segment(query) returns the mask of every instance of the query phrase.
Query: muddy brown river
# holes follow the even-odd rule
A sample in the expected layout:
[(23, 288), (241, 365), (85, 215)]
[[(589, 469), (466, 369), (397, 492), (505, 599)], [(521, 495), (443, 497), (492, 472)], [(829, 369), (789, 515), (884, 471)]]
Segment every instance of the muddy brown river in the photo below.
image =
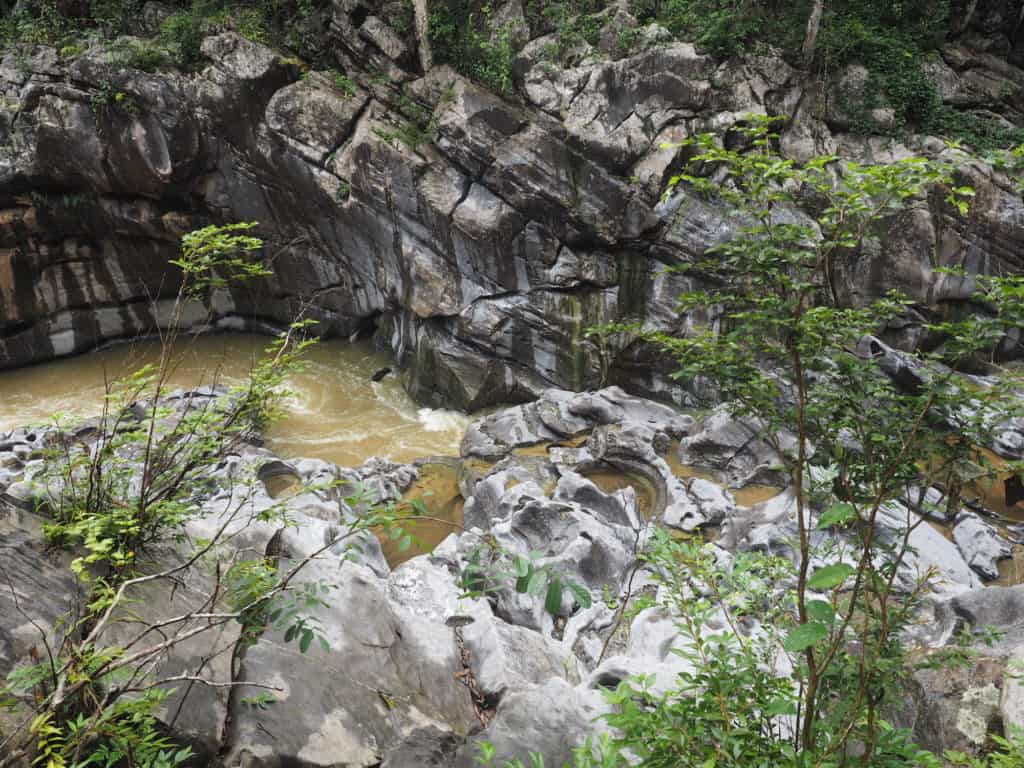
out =
[[(305, 371), (290, 378), (286, 416), (267, 433), (267, 447), (286, 460), (297, 457), (319, 458), (344, 466), (355, 466), (376, 455), (403, 463), (430, 456), (456, 456), (469, 417), (455, 411), (419, 407), (408, 397), (394, 374), (374, 383), (374, 373), (392, 364), (387, 354), (374, 351), (369, 343), (335, 340), (318, 342), (307, 354)], [(153, 340), (117, 345), (92, 353), (0, 373), (0, 432), (24, 425), (52, 422), (56, 413), (85, 418), (100, 413), (105, 391), (104, 381), (121, 377), (159, 359), (159, 344)], [(242, 383), (270, 339), (245, 333), (184, 338), (176, 347), (176, 367), (170, 381), (172, 387), (190, 387), (215, 382), (229, 385)], [(412, 527), (414, 547), (400, 553), (390, 541), (382, 541), (392, 565), (431, 548), (460, 525), (463, 501), (458, 491), (454, 467), (433, 463), (422, 470), (420, 479), (405, 497), (423, 499), (435, 521), (421, 521)], [(1009, 520), (1024, 520), (1024, 504), (1006, 505), (1001, 477), (974, 488), (979, 501)], [(590, 478), (607, 492), (630, 484), (636, 488), (645, 515), (650, 513), (651, 492), (642, 479), (610, 472), (596, 473)], [(779, 488), (753, 486), (732, 492), (741, 506), (752, 506), (781, 492)], [(1024, 569), (1024, 549), (1016, 547), (1014, 558), (1001, 563), (1001, 583), (1020, 583)], [(719, 482), (713, 472), (679, 464), (673, 449), (667, 458), (679, 477), (702, 477)], [(517, 452), (546, 455), (548, 446), (542, 445)]]
[[(293, 377), (288, 385), (293, 394), (287, 405), (287, 416), (269, 430), (268, 447), (284, 458), (303, 456), (323, 459), (345, 466), (358, 465), (373, 455), (403, 462), (434, 455), (456, 456), (467, 418), (457, 412), (417, 407), (392, 374), (378, 383), (371, 380), (373, 373), (391, 364), (387, 355), (373, 351), (368, 342), (323, 341), (308, 350), (306, 371)], [(105, 380), (122, 376), (158, 359), (159, 347), (153, 340), (134, 344), (120, 344), (96, 352), (11, 371), (0, 373), (0, 432), (24, 425), (51, 421), (56, 412), (85, 417), (99, 414), (102, 407)], [(266, 336), (232, 334), (183, 339), (176, 347), (181, 359), (170, 381), (175, 388), (208, 384), (215, 376), (228, 385), (242, 382), (269, 340)]]

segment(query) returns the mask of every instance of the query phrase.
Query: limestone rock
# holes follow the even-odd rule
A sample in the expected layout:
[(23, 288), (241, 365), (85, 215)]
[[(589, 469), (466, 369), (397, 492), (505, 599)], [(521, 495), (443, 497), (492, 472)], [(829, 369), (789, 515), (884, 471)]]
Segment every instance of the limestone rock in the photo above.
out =
[(533, 684), (543, 684), (552, 679), (564, 679), (573, 684), (578, 683), (577, 661), (573, 655), (542, 634), (526, 628), (513, 625), (499, 619), (478, 619), (462, 629), (462, 640), (469, 656), (471, 670), (481, 691), (490, 701), (497, 702), (507, 695)]
[(525, 760), (529, 751), (539, 752), (544, 758), (546, 765), (560, 765), (572, 761), (572, 745), (565, 734), (578, 734), (580, 742), (589, 734), (596, 734), (601, 728), (598, 718), (608, 710), (600, 693), (584, 688), (574, 688), (564, 681), (556, 678), (543, 684), (526, 687), (505, 697), (500, 704), (493, 720), (486, 731), (470, 739), (458, 752), (452, 765), (458, 768), (469, 768), (475, 765), (479, 742), (485, 740), (495, 747), (495, 762), (500, 765), (517, 758)]
[(998, 531), (974, 513), (967, 512), (960, 515), (953, 529), (953, 539), (968, 564), (984, 578), (990, 580), (997, 578), (999, 574), (997, 562), (1012, 555), (1012, 545), (999, 535)]
[(973, 627), (980, 630), (986, 627), (992, 627), (1006, 632), (1008, 636), (1012, 636), (1024, 626), (1024, 585), (1009, 587), (999, 587), (993, 586), (972, 590), (956, 596), (952, 604), (956, 614), (966, 620)]
[(1004, 732), (1010, 732), (1016, 728), (1024, 728), (1024, 687), (1019, 676), (1020, 666), (1024, 659), (1024, 646), (1018, 646), (1009, 656), (1007, 662), (1007, 674), (1003, 682), (999, 708), (1002, 716)]
[(265, 635), (245, 654), (240, 671), (240, 679), (275, 681), (285, 689), (277, 704), (265, 710), (244, 710), (240, 704), (233, 711), (228, 764), (275, 767), (290, 763), (306, 766), (375, 765), (413, 729), (429, 725), (443, 732), (467, 733), (474, 719), (468, 694), (453, 676), (461, 667), (452, 629), (390, 608), (382, 582), (368, 569), (330, 559), (316, 562), (302, 577), (311, 583), (322, 581), (331, 587), (327, 608), (315, 612), (330, 650), (312, 646), (307, 658), (277, 635)]

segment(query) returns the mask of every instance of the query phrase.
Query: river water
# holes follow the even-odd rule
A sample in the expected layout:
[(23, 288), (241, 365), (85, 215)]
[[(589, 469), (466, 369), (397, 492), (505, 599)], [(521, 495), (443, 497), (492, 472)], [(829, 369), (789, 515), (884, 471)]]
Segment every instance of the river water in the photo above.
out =
[[(393, 374), (376, 383), (371, 380), (373, 373), (391, 364), (386, 354), (373, 351), (369, 343), (333, 340), (317, 343), (307, 352), (307, 370), (293, 377), (288, 385), (293, 394), (287, 406), (287, 416), (272, 427), (267, 436), (267, 447), (285, 459), (299, 456), (325, 459), (343, 466), (356, 466), (374, 455), (402, 462), (434, 455), (455, 456), (468, 419), (464, 415), (451, 411), (420, 408), (407, 395)], [(120, 344), (92, 353), (0, 373), (0, 431), (28, 424), (49, 422), (57, 411), (84, 417), (100, 414), (106, 380), (123, 376), (159, 359), (159, 344), (153, 340), (130, 344)], [(176, 367), (170, 383), (177, 388), (211, 383), (214, 378), (227, 385), (241, 383), (270, 339), (245, 333), (184, 338), (176, 345)]]
[[(421, 408), (408, 397), (394, 374), (373, 383), (373, 374), (392, 363), (386, 354), (374, 351), (369, 343), (332, 340), (313, 345), (306, 355), (306, 370), (292, 377), (286, 416), (267, 432), (267, 447), (284, 459), (307, 457), (323, 459), (344, 466), (357, 466), (374, 455), (403, 463), (430, 456), (456, 456), (469, 417), (453, 411)], [(158, 360), (160, 348), (155, 340), (111, 346), (97, 352), (0, 373), (0, 432), (24, 425), (52, 422), (55, 413), (86, 417), (101, 413), (106, 381), (121, 377)], [(170, 381), (173, 387), (188, 387), (217, 382), (227, 385), (242, 383), (270, 339), (245, 333), (182, 338), (175, 350), (176, 367)], [(434, 546), (461, 523), (462, 501), (456, 482), (457, 472), (449, 465), (435, 464), (425, 468), (419, 481), (406, 497), (424, 499), (432, 515), (447, 522), (421, 522), (415, 527), (416, 543), (408, 552), (393, 551), (392, 542), (382, 541), (392, 565)], [(1004, 502), (1001, 478), (976, 488), (978, 500), (1008, 520), (1024, 521), (1024, 502), (1011, 507)], [(630, 485), (635, 486), (642, 505), (651, 506), (643, 479), (606, 471), (590, 478), (608, 492)], [(756, 504), (781, 492), (778, 488), (754, 486), (733, 492), (741, 507)], [(672, 449), (668, 458), (674, 472), (681, 477), (705, 477), (717, 482), (717, 477), (703, 470), (679, 464)], [(1015, 570), (1002, 578), (1019, 584), (1024, 563), (1024, 550), (1017, 548), (1017, 557), (1003, 566)], [(547, 445), (517, 451), (547, 456)]]

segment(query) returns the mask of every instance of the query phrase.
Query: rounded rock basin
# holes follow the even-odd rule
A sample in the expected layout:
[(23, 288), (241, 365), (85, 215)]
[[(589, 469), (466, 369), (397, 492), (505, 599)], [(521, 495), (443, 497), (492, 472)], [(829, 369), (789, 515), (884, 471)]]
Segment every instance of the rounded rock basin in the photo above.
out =
[(417, 555), (431, 552), (439, 544), (452, 533), (461, 533), (464, 501), (458, 486), (458, 468), (455, 462), (448, 463), (437, 460), (426, 460), (418, 465), (419, 477), (402, 497), (406, 501), (420, 501), (424, 507), (428, 518), (408, 522), (403, 527), (403, 531), (411, 535), (411, 546), (404, 550), (400, 548), (398, 541), (378, 531), (378, 535), (385, 557), (392, 568)]

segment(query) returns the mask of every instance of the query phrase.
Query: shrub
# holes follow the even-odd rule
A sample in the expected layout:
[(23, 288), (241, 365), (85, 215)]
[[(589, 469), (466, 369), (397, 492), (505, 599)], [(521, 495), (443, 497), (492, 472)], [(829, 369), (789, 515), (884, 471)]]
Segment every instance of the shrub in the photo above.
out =
[(501, 591), (512, 590), (521, 595), (544, 596), (544, 609), (553, 617), (559, 616), (563, 602), (563, 596), (567, 594), (584, 610), (591, 607), (592, 599), (589, 590), (572, 579), (558, 567), (550, 564), (539, 564), (537, 555), (531, 553), (529, 557), (514, 555), (491, 542), (486, 542), (472, 551), (459, 575), (459, 583), (465, 596), (480, 597), (494, 597)]
[(335, 88), (346, 98), (353, 96), (356, 92), (357, 88), (355, 82), (348, 76), (335, 70), (330, 70), (329, 73), (331, 81)]
[(113, 63), (126, 68), (152, 73), (167, 65), (169, 59), (166, 51), (150, 42), (132, 41), (119, 41), (112, 49), (112, 57)]
[(376, 135), (387, 143), (401, 142), (411, 149), (416, 150), (423, 144), (432, 142), (436, 138), (437, 128), (437, 118), (430, 109), (422, 105), (403, 93), (394, 102), (395, 111), (405, 119), (395, 127), (387, 129), (377, 128), (372, 129)]
[(128, 93), (116, 89), (112, 83), (107, 81), (100, 84), (97, 89), (91, 95), (90, 99), (92, 108), (95, 113), (99, 114), (106, 110), (117, 110), (129, 114), (136, 114), (139, 110), (139, 105)]
[(78, 45), (73, 44), (64, 46), (57, 52), (61, 59), (72, 59), (83, 53), (83, 48)]
[[(692, 672), (681, 672), (678, 685), (664, 694), (654, 694), (649, 677), (622, 682), (606, 697), (616, 710), (607, 723), (620, 732), (619, 743), (641, 758), (643, 766), (663, 768), (680, 765), (751, 766), (780, 766), (788, 763), (792, 750), (780, 716), (794, 712), (794, 692), (790, 681), (776, 673), (780, 644), (787, 619), (776, 583), (795, 574), (789, 561), (752, 553), (739, 554), (730, 564), (721, 565), (701, 541), (675, 541), (659, 528), (643, 556), (665, 593), (667, 606), (677, 618), (680, 641), (675, 651), (692, 666)], [(757, 614), (763, 630), (746, 636), (737, 629), (741, 617)], [(732, 629), (708, 635), (706, 624), (722, 614)]]
[(390, 19), (390, 25), (399, 35), (406, 36), (412, 35), (414, 31), (415, 21), (415, 12), (413, 0), (401, 0), (398, 12)]
[[(200, 61), (200, 46), (204, 35), (215, 30), (233, 29), (251, 41), (269, 45), (309, 47), (304, 25), (328, 0), (270, 0), (256, 4), (245, 0), (186, 0), (176, 3), (178, 10), (164, 21), (153, 48), (167, 48), (175, 65), (188, 69), (193, 67)], [(22, 44), (70, 45), (88, 33), (112, 40), (128, 32), (141, 11), (143, 0), (89, 0), (87, 13), (74, 15), (54, 0), (30, 0), (18, 6), (17, 11), (0, 18), (0, 49)], [(167, 63), (158, 61), (155, 52), (140, 53), (137, 68), (151, 71)], [(128, 66), (136, 66), (131, 62), (132, 52), (128, 52)]]
[(605, 7), (603, 0), (562, 0), (544, 5), (542, 15), (553, 28), (557, 41), (550, 53), (551, 57), (563, 63), (572, 63), (572, 53), (587, 46), (594, 46), (599, 42), (604, 18), (597, 14)]
[(484, 4), (478, 12), (474, 12), (471, 0), (453, 0), (453, 2), (431, 4), (428, 32), (437, 63), (447, 63), (466, 76), (501, 94), (510, 94), (513, 88), (512, 65), (515, 53), (511, 38), (511, 31), (506, 27), (493, 29), (490, 5)]
[(961, 752), (947, 751), (944, 756), (950, 764), (959, 768), (1021, 768), (1024, 764), (1024, 729), (1017, 727), (1012, 729), (1010, 734), (1006, 738), (996, 735), (992, 737), (995, 747), (992, 752), (981, 758), (971, 758)]
[(201, 59), (201, 47), (205, 30), (205, 22), (201, 16), (190, 10), (177, 12), (166, 19), (163, 23), (160, 30), (159, 39), (170, 51), (176, 64), (182, 68), (189, 69), (193, 68)]
[(97, 27), (106, 35), (111, 37), (127, 33), (132, 20), (136, 18), (141, 12), (143, 4), (142, 0), (90, 0), (89, 6), (91, 18)]
[(244, 8), (235, 12), (233, 16), (234, 29), (243, 37), (253, 42), (261, 44), (269, 44), (271, 40), (271, 34), (269, 30), (264, 10), (260, 8)]
[(72, 22), (62, 14), (53, 0), (38, 0), (17, 7), (0, 21), (0, 46), (6, 49), (19, 44), (34, 45), (52, 45), (59, 46), (65, 42), (73, 31)]
[[(840, 3), (826, 3), (813, 66), (821, 76), (830, 76), (852, 62), (866, 66), (870, 74), (865, 95), (844, 106), (852, 114), (854, 130), (865, 133), (894, 132), (892, 127), (879, 125), (870, 114), (885, 102), (895, 110), (895, 133), (913, 130), (945, 136), (964, 142), (983, 152), (1024, 141), (1024, 129), (1010, 129), (989, 118), (963, 112), (945, 104), (925, 73), (922, 65), (944, 45), (951, 8), (950, 0), (851, 0)], [(775, 46), (792, 58), (799, 57), (811, 3), (805, 0), (789, 3), (772, 0), (635, 0), (631, 8), (642, 23), (657, 21), (678, 37), (694, 42), (709, 52), (721, 56), (743, 55), (761, 45)], [(569, 3), (554, 3), (549, 8), (565, 7)]]
[(818, 65), (823, 71), (832, 71), (851, 63), (863, 63), (870, 73), (864, 98), (858, 103), (846, 105), (856, 114), (855, 130), (876, 133), (883, 129), (870, 119), (869, 111), (882, 104), (882, 96), (895, 109), (898, 131), (913, 129), (961, 140), (982, 152), (1005, 147), (1024, 140), (1024, 129), (1010, 129), (991, 119), (959, 111), (945, 103), (923, 69), (930, 56), (934, 56), (944, 42), (950, 11), (950, 0), (915, 0), (904, 3), (892, 3), (879, 0), (857, 0), (836, 6), (826, 15), (819, 40)]
[(774, 39), (781, 43), (783, 39), (767, 37), (763, 28), (766, 18), (759, 11), (758, 6), (751, 3), (738, 3), (731, 0), (662, 0), (656, 7), (654, 19), (676, 36), (685, 36), (712, 53), (727, 56), (741, 54), (747, 50), (751, 41), (759, 39)]

